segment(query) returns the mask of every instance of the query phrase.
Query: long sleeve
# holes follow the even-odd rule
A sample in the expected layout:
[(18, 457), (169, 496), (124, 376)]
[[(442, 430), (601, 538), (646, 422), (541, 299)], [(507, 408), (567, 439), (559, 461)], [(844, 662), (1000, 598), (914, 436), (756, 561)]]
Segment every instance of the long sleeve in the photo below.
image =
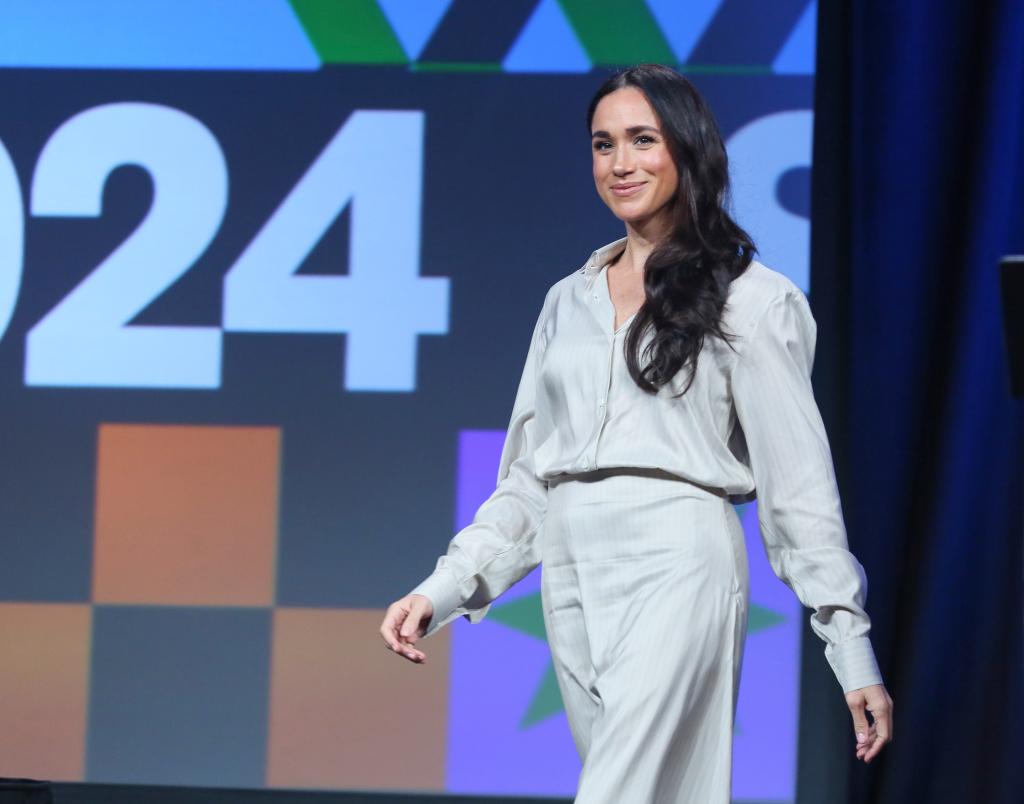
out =
[(773, 300), (743, 343), (732, 376), (732, 392), (737, 417), (745, 439), (756, 487), (761, 535), (773, 572), (793, 590), (802, 604), (814, 610), (810, 620), (813, 631), (826, 643), (825, 654), (844, 692), (882, 682), (869, 636), (870, 620), (864, 609), (868, 583), (862, 566), (850, 552), (826, 432), (814, 398), (810, 378), (816, 339), (816, 326), (804, 294), (794, 288)]
[(463, 614), (474, 624), (486, 615), (492, 601), (540, 564), (540, 553), (536, 538), (547, 507), (547, 483), (535, 477), (533, 455), (535, 447), (535, 371), (541, 347), (544, 314), (543, 309), (535, 326), (501, 455), (496, 489), (479, 508), (472, 522), (450, 540), (446, 554), (439, 557), (434, 572), (410, 592), (424, 595), (432, 601), (434, 613), (425, 636), (429, 636)]

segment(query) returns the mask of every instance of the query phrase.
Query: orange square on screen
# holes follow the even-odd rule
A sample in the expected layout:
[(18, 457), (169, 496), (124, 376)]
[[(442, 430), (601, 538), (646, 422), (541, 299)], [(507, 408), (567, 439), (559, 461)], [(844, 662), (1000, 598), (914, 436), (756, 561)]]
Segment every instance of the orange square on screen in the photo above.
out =
[(378, 631), (384, 610), (277, 609), (274, 613), (267, 785), (276, 787), (444, 790), (445, 778), (450, 637), (447, 629), (420, 643), (428, 658), (424, 664), (415, 664), (389, 651)]
[(93, 587), (93, 601), (105, 603), (189, 605), (273, 605), (277, 537), (280, 437), (278, 428), (252, 427), (102, 424), (99, 429)]
[(0, 734), (0, 777), (28, 777), (64, 781), (83, 780), (91, 620), (91, 606), (76, 604), (37, 604), (1, 603), (0, 608)]

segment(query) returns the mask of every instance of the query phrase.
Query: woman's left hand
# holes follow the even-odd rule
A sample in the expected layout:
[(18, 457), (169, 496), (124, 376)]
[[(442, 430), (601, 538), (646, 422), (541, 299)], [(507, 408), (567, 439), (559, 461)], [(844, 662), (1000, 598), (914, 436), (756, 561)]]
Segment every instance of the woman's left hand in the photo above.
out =
[[(883, 747), (893, 739), (893, 702), (883, 684), (877, 684), (848, 692), (845, 697), (853, 718), (854, 729), (857, 740), (856, 754), (858, 759), (863, 759), (865, 763), (870, 763)], [(869, 724), (866, 712), (871, 714), (873, 722)]]

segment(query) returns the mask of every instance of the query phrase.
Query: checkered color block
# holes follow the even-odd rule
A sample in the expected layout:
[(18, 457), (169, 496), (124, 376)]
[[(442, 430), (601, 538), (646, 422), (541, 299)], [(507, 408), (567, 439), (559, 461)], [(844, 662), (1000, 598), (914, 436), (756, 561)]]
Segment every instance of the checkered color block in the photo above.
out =
[(241, 427), (102, 424), (99, 429), (93, 587), (94, 603), (265, 606), (273, 604), (277, 539), (280, 448), (280, 430), (268, 427)]
[(0, 776), (44, 778), (61, 781), (77, 781), (83, 778), (84, 752), (91, 623), (91, 611), (89, 605), (3, 603), (0, 609), (0, 725)]
[(207, 786), (258, 787), (263, 786), (266, 752), (271, 630), (271, 614), (268, 608), (137, 606), (94, 606), (86, 774), (89, 782)]
[(422, 645), (428, 657), (424, 664), (414, 664), (389, 652), (378, 632), (384, 610), (277, 609), (274, 614), (267, 784), (276, 787), (430, 790), (444, 791), (448, 700), (450, 634), (447, 628)]

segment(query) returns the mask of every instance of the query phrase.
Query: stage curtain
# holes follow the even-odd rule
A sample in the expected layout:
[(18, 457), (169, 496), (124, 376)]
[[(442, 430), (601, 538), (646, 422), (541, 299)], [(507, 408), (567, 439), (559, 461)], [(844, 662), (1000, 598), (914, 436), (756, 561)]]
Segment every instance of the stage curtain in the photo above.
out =
[(818, 641), (807, 631), (804, 642), (798, 801), (803, 804), (1018, 803), (1024, 784), (1022, 613), (1024, 490), (1022, 403), (1011, 399), (1000, 311), (998, 261), (1005, 253), (1024, 253), (1024, 2), (859, 1), (819, 3), (814, 164), (812, 183), (812, 305), (820, 331), (814, 383), (833, 448), (851, 548), (867, 569), (874, 646), (895, 706), (895, 740), (870, 767), (855, 760), (852, 728), (841, 692), (822, 665)]

